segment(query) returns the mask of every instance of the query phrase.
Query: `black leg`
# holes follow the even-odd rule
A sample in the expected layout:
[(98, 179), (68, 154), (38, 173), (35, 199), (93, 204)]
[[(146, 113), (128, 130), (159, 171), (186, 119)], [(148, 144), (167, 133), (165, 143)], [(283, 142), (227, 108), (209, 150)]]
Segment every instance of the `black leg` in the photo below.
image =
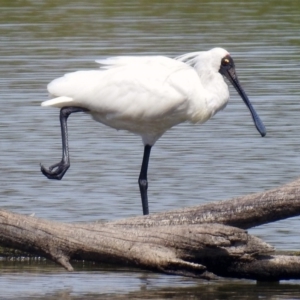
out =
[(143, 160), (142, 163), (140, 175), (138, 180), (141, 196), (143, 210), (143, 214), (146, 215), (150, 214), (149, 213), (148, 202), (147, 190), (148, 188), (147, 173), (149, 160), (151, 149), (152, 146), (148, 145), (145, 145), (144, 150)]
[(68, 137), (67, 120), (69, 116), (71, 113), (88, 111), (86, 109), (78, 107), (63, 107), (60, 111), (61, 136), (62, 138), (62, 159), (60, 162), (53, 165), (48, 168), (48, 169), (41, 165), (41, 170), (42, 172), (47, 178), (61, 180), (66, 172), (70, 166), (69, 154)]

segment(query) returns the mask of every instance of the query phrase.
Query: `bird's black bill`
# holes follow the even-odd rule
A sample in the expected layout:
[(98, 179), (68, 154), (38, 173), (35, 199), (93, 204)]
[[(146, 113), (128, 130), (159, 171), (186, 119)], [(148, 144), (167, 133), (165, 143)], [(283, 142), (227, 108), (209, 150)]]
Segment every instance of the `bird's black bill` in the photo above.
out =
[(263, 138), (266, 134), (266, 129), (263, 123), (256, 112), (246, 94), (242, 88), (240, 84), (237, 76), (235, 71), (234, 64), (231, 57), (226, 57), (228, 58), (225, 58), (226, 63), (223, 65), (223, 61), (219, 72), (227, 78), (231, 83), (237, 91), (242, 98), (246, 105), (249, 109), (251, 113), (254, 122), (257, 129), (260, 133)]

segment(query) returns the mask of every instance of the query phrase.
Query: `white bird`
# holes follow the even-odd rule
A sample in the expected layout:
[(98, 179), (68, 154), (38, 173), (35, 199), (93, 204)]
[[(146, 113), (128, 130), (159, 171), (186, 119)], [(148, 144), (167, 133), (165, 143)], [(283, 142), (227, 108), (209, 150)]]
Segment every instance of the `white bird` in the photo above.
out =
[(257, 129), (263, 137), (266, 133), (265, 128), (238, 81), (233, 60), (228, 52), (221, 48), (214, 48), (208, 51), (188, 53), (174, 59), (162, 56), (126, 56), (114, 57), (97, 61), (100, 65), (100, 69), (74, 72), (54, 80), (48, 85), (48, 90), (53, 99), (42, 102), (41, 106), (51, 106), (61, 108), (60, 115), (63, 154), (60, 162), (47, 168), (41, 166), (42, 173), (50, 179), (62, 179), (70, 165), (69, 158), (67, 128), (67, 119), (70, 114), (76, 112), (84, 112), (90, 114), (94, 120), (118, 130), (123, 129), (141, 136), (144, 146), (144, 154), (138, 182), (140, 190), (144, 215), (149, 213), (147, 191), (148, 187), (147, 172), (151, 148), (160, 137), (170, 128), (180, 123), (187, 121), (193, 123), (204, 123), (219, 111), (225, 107), (229, 99), (229, 89), (223, 77), (224, 76), (230, 81), (242, 98), (249, 109)]

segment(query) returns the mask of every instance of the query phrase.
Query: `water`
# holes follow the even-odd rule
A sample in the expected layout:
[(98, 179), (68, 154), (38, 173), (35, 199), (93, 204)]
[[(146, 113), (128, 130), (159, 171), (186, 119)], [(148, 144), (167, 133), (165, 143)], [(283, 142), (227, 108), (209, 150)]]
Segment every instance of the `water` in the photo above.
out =
[(35, 299), (45, 299), (49, 300), (66, 299), (87, 299), (91, 300), (98, 299), (204, 299), (212, 300), (219, 299), (288, 299), (299, 299), (300, 294), (299, 289), (299, 285), (295, 283), (269, 284), (265, 284), (257, 285), (252, 282), (241, 280), (222, 280), (216, 283), (204, 281), (195, 282), (195, 280), (178, 276), (168, 276), (125, 269), (121, 269), (117, 271), (104, 266), (94, 266), (87, 271), (82, 266), (78, 265), (73, 273), (68, 273), (50, 264), (36, 262), (31, 264), (25, 262), (22, 264), (7, 263), (1, 266), (5, 268), (5, 273), (0, 276), (0, 281), (1, 299), (9, 300), (14, 299), (30, 300)]
[[(300, 54), (299, 23), (300, 2), (296, 1), (200, 1), (84, 1), (0, 1), (0, 61), (1, 65), (0, 98), (2, 105), (0, 112), (0, 156), (2, 197), (1, 208), (25, 214), (35, 213), (38, 217), (67, 222), (79, 221), (112, 220), (141, 214), (141, 204), (137, 182), (142, 156), (143, 147), (140, 138), (125, 132), (118, 132), (95, 122), (83, 114), (75, 114), (70, 117), (69, 124), (71, 167), (62, 181), (48, 181), (40, 172), (40, 162), (47, 166), (59, 161), (61, 154), (60, 130), (57, 109), (40, 108), (40, 102), (47, 99), (46, 84), (64, 73), (82, 69), (98, 68), (93, 60), (116, 55), (153, 55), (158, 54), (174, 56), (193, 51), (204, 50), (220, 45), (230, 51), (235, 61), (241, 83), (267, 128), (267, 137), (261, 138), (253, 125), (249, 112), (232, 87), (229, 106), (202, 126), (183, 124), (172, 129), (157, 142), (151, 154), (149, 170), (149, 186), (150, 212), (157, 212), (219, 200), (270, 189), (296, 179), (300, 173), (299, 144), (299, 127), (300, 96), (299, 81)], [(14, 271), (4, 266), (1, 291), (12, 297), (17, 293), (40, 290), (47, 284), (47, 294), (72, 291), (69, 298), (86, 295), (87, 290), (101, 294), (95, 283), (110, 279), (126, 294), (141, 288), (143, 272), (129, 273), (111, 271), (110, 276), (104, 271), (92, 273), (77, 272), (69, 274), (57, 267), (49, 274), (44, 274), (44, 266), (33, 273), (38, 283), (23, 285), (17, 291), (7, 288), (26, 279), (31, 270), (20, 272), (18, 266)], [(300, 219), (297, 217), (249, 230), (280, 250), (299, 250)], [(155, 279), (154, 290), (158, 290), (160, 285), (172, 289), (186, 279), (151, 274), (145, 275)], [(191, 287), (209, 290), (213, 284), (203, 286), (203, 282), (187, 279)], [(293, 299), (290, 293), (287, 298), (283, 294), (275, 299)], [(59, 276), (64, 276), (66, 284), (60, 284)], [(285, 289), (280, 285), (276, 290), (278, 295)], [(245, 286), (252, 290), (252, 283), (246, 281)], [(79, 281), (85, 281), (85, 287), (80, 288)]]

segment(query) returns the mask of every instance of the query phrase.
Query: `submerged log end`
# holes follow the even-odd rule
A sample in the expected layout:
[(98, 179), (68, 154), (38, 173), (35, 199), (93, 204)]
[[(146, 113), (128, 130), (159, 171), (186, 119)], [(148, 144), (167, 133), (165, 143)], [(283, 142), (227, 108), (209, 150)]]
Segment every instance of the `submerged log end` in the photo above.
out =
[(69, 258), (67, 256), (63, 255), (58, 257), (52, 256), (52, 260), (63, 267), (68, 271), (74, 271), (74, 269), (71, 264), (70, 265)]
[(209, 280), (216, 279), (219, 277), (214, 274), (208, 271), (206, 267), (198, 263), (194, 263), (182, 260), (183, 259), (173, 259), (163, 266), (160, 267), (160, 271), (167, 274), (175, 275), (179, 275), (189, 277), (194, 277)]
[(257, 257), (257, 259), (249, 263), (242, 263), (236, 262), (231, 265), (227, 270), (226, 276), (234, 277), (239, 278), (254, 279), (258, 281), (272, 281), (276, 282), (281, 280), (300, 279), (300, 256), (280, 255), (274, 255), (266, 256), (262, 255)]

